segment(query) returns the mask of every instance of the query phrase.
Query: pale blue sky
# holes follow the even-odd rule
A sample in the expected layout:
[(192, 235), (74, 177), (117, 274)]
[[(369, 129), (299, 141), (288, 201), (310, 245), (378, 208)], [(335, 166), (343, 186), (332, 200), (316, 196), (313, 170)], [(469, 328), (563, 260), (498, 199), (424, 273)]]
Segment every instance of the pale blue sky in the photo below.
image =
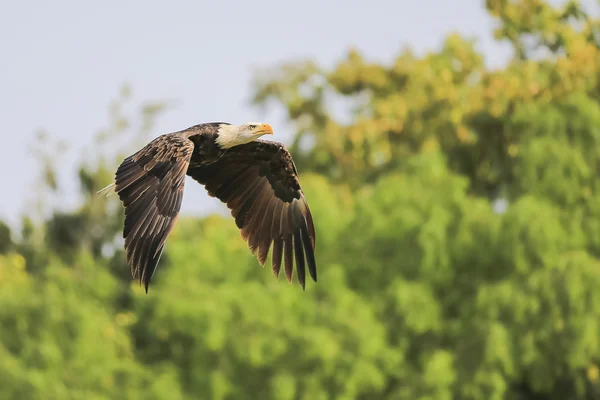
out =
[[(105, 1), (101, 2), (65, 1), (2, 1), (0, 8), (0, 118), (1, 123), (0, 170), (3, 191), (0, 206), (0, 218), (16, 223), (30, 198), (38, 166), (27, 149), (37, 130), (44, 129), (53, 137), (68, 140), (72, 150), (60, 160), (62, 180), (76, 180), (75, 161), (84, 156), (82, 150), (96, 132), (108, 124), (107, 107), (123, 83), (131, 84), (136, 101), (157, 99), (176, 100), (178, 105), (160, 118), (152, 136), (181, 129), (200, 122), (222, 120), (234, 123), (268, 119), (279, 133), (275, 140), (288, 137), (278, 113), (270, 112), (265, 116), (249, 106), (252, 70), (256, 67), (268, 67), (287, 60), (311, 58), (326, 66), (335, 65), (350, 47), (355, 47), (372, 60), (388, 62), (407, 44), (419, 53), (437, 48), (447, 34), (454, 31), (479, 38), (479, 48), (485, 53), (488, 64), (501, 65), (509, 55), (508, 48), (492, 41), (493, 22), (485, 12), (482, 0), (328, 1), (307, 0), (287, 2), (270, 0), (236, 1)], [(182, 208), (183, 213), (213, 211), (218, 202), (207, 197), (200, 186), (188, 184)], [(75, 187), (72, 183), (65, 191), (65, 201), (72, 201)]]

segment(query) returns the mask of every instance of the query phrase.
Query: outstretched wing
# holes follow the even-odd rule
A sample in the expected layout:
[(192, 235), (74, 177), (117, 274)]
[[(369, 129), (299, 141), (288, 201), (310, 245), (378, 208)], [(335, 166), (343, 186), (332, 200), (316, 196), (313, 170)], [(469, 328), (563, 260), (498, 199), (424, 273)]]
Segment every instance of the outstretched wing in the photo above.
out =
[(133, 278), (144, 283), (146, 292), (163, 250), (165, 242), (178, 217), (183, 194), (186, 172), (194, 146), (188, 139), (173, 135), (163, 135), (155, 139), (136, 153), (126, 158), (116, 171), (115, 188), (125, 208), (125, 218), (123, 234), (127, 261), (131, 268)]
[(283, 259), (286, 279), (291, 283), (294, 258), (296, 263), (297, 278), (304, 290), (305, 286), (305, 270), (306, 264), (313, 281), (317, 281), (316, 265), (314, 256), (315, 242), (315, 232), (311, 213), (299, 183), (296, 169), (290, 154), (284, 146), (278, 143), (258, 140), (253, 142), (228, 149), (219, 161), (209, 165), (200, 166), (192, 161), (187, 173), (195, 180), (204, 185), (208, 193), (226, 203), (252, 253), (257, 255), (259, 263), (263, 266), (272, 245), (272, 270), (278, 277)]

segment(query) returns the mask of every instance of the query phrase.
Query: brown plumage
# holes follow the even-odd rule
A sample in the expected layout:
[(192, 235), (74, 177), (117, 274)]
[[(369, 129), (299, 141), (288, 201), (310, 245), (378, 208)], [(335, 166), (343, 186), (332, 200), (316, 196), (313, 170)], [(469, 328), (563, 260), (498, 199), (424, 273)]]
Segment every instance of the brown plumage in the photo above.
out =
[(194, 126), (185, 130), (160, 136), (126, 159), (117, 169), (115, 183), (109, 186), (119, 195), (125, 209), (124, 231), (126, 258), (134, 278), (144, 284), (146, 292), (162, 253), (167, 238), (177, 220), (182, 200), (186, 174), (203, 185), (210, 196), (216, 197), (227, 205), (252, 253), (256, 255), (260, 265), (264, 266), (270, 249), (272, 270), (277, 277), (283, 265), (287, 281), (292, 282), (294, 260), (298, 279), (304, 291), (306, 266), (312, 279), (317, 282), (315, 255), (315, 230), (310, 210), (299, 183), (296, 167), (288, 150), (282, 144), (256, 139), (265, 134), (272, 134), (272, 128), (266, 124), (252, 123), (236, 126), (225, 123), (207, 123)]

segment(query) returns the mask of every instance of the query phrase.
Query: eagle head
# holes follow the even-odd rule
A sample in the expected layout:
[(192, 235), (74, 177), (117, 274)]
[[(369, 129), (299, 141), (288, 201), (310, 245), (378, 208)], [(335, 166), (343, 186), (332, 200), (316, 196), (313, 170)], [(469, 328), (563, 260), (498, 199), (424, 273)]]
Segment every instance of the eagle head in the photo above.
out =
[(222, 148), (227, 148), (251, 142), (259, 138), (264, 135), (268, 134), (272, 135), (273, 131), (272, 126), (266, 123), (254, 122), (250, 122), (240, 125), (231, 125), (223, 124), (219, 126), (217, 142)]

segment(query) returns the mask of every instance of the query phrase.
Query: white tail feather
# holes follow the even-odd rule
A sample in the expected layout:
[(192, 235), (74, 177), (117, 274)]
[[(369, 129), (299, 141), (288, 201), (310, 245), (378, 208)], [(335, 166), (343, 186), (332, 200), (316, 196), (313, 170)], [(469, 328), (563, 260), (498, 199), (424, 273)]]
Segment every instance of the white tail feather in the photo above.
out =
[(105, 196), (107, 197), (115, 193), (114, 187), (115, 189), (115, 183), (112, 183), (97, 192), (99, 198), (100, 197)]

